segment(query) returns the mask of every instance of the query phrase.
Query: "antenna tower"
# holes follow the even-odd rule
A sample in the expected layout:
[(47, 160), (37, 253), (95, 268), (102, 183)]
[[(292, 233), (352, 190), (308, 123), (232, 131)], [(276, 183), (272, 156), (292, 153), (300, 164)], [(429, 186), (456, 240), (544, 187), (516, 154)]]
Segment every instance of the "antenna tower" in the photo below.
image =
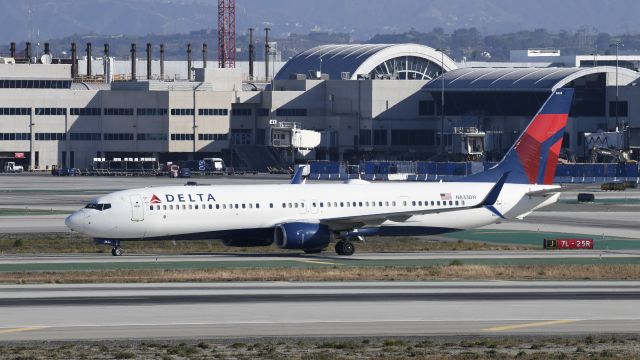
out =
[(236, 56), (236, 11), (235, 0), (218, 0), (218, 60), (220, 68), (235, 68)]

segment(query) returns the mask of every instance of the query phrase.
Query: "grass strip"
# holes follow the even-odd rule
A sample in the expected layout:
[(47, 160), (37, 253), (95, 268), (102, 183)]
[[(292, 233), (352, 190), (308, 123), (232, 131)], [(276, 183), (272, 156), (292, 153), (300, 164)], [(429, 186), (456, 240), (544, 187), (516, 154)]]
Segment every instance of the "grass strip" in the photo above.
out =
[(0, 273), (0, 283), (25, 284), (52, 283), (144, 283), (167, 282), (292, 281), (382, 281), (499, 280), (640, 280), (640, 265), (636, 264), (563, 265), (532, 265), (516, 266), (466, 265), (454, 260), (448, 265), (417, 267), (346, 267), (338, 266), (295, 268), (255, 268), (211, 269), (155, 269), (133, 270), (75, 271), (53, 272), (49, 271), (33, 272), (10, 272)]
[(480, 336), (456, 337), (379, 337), (323, 338), (307, 339), (301, 338), (193, 340), (180, 340), (178, 335), (176, 341), (131, 341), (59, 342), (0, 344), (0, 354), (9, 359), (198, 359), (302, 359), (306, 360), (361, 359), (373, 359), (377, 360), (398, 359), (455, 360), (513, 359), (524, 360), (557, 359), (585, 360), (590, 359), (638, 359), (639, 338), (633, 335), (622, 335), (542, 336), (484, 337)]

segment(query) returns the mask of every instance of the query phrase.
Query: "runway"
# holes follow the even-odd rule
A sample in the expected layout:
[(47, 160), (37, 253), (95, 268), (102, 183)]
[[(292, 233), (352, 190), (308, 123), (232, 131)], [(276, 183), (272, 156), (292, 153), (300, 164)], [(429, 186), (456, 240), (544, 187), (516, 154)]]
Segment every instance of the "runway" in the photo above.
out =
[(596, 333), (638, 333), (640, 329), (640, 282), (366, 282), (344, 283), (284, 283), (189, 283), (173, 284), (0, 286), (0, 341), (33, 340), (170, 339), (256, 337), (342, 337), (385, 336), (554, 334), (562, 335)]

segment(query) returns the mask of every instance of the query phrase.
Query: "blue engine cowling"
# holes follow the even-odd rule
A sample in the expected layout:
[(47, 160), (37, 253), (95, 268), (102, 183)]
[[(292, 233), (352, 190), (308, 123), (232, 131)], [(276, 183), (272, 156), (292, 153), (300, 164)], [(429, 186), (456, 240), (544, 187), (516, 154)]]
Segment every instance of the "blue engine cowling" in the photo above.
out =
[(274, 234), (274, 239), (277, 246), (282, 249), (318, 250), (326, 248), (329, 244), (331, 240), (331, 232), (328, 226), (322, 224), (297, 222), (283, 224), (276, 226)]

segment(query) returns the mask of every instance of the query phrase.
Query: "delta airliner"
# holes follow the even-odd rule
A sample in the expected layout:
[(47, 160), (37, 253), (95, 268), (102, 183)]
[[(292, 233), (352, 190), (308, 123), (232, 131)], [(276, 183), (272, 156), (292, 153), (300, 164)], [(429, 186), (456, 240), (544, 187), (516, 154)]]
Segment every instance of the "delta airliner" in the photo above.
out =
[(119, 191), (98, 198), (66, 218), (66, 225), (73, 230), (89, 235), (99, 243), (112, 246), (112, 255), (123, 255), (122, 242), (137, 240), (219, 239), (229, 246), (265, 246), (275, 243), (279, 248), (303, 250), (308, 253), (319, 253), (335, 241), (335, 251), (341, 255), (351, 255), (355, 252), (354, 241), (370, 236), (430, 235), (480, 227), (505, 219), (521, 219), (533, 211), (558, 201), (560, 187), (552, 183), (573, 96), (574, 89), (558, 89), (549, 98), (500, 163), (488, 170), (453, 182), (436, 183), (418, 182), (368, 182), (360, 180), (329, 184), (305, 184), (297, 173), (292, 184), (270, 185), (174, 186)]

